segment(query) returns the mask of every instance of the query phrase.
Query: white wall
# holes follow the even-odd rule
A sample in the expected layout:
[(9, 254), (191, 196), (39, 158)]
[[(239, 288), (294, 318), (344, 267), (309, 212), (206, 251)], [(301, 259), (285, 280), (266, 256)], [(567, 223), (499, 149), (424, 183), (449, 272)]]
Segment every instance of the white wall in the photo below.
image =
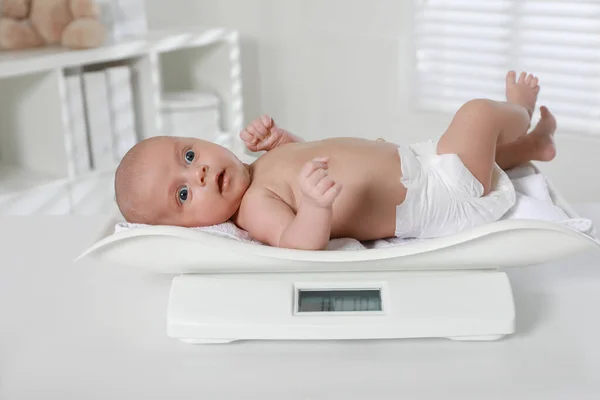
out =
[[(282, 126), (307, 139), (329, 136), (357, 136), (411, 142), (439, 135), (445, 130), (452, 116), (439, 113), (416, 112), (412, 108), (411, 68), (413, 64), (411, 46), (412, 2), (407, 0), (171, 0), (146, 0), (151, 27), (196, 25), (225, 26), (238, 29), (242, 36), (242, 54), (246, 121), (267, 112)], [(600, 164), (594, 160), (600, 153), (600, 140), (573, 137), (558, 131), (558, 155), (556, 161), (540, 166), (571, 202), (600, 201)]]

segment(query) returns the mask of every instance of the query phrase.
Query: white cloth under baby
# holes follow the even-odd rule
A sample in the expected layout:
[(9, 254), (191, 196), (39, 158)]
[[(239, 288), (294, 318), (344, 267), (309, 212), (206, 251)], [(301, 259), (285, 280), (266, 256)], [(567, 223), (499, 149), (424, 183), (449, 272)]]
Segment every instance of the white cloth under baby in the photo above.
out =
[(497, 221), (515, 204), (516, 196), (514, 186), (504, 171), (494, 164), (491, 191), (483, 197), (484, 187), (455, 154), (437, 154), (437, 141), (430, 140), (407, 146), (398, 146), (401, 160), (402, 175), (401, 182), (407, 189), (406, 198), (396, 209), (396, 237), (407, 238), (433, 238), (455, 234), (474, 227)]

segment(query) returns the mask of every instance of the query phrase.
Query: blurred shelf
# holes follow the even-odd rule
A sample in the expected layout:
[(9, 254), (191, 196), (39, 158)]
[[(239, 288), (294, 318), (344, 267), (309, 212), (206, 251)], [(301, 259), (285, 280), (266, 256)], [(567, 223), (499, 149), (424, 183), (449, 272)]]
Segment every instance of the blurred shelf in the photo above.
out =
[(62, 68), (75, 67), (97, 63), (109, 62), (143, 55), (151, 52), (160, 53), (185, 48), (205, 46), (221, 41), (229, 37), (234, 32), (223, 28), (194, 29), (150, 31), (146, 36), (104, 46), (92, 49), (80, 50), (71, 50), (56, 46), (17, 51), (6, 51), (0, 52), (0, 78), (5, 78), (46, 71), (56, 68)]
[(161, 99), (161, 109), (175, 110), (186, 109), (202, 109), (214, 107), (219, 107), (219, 99), (217, 95), (208, 91), (198, 91), (193, 91), (163, 92)]
[(53, 215), (76, 214), (94, 214), (110, 212), (115, 208), (113, 184), (114, 169), (88, 173), (77, 178), (71, 182), (66, 178), (54, 178), (22, 169), (4, 165), (0, 169), (0, 215)]
[(60, 182), (60, 178), (49, 176), (45, 174), (24, 169), (13, 165), (0, 164), (0, 198), (4, 198), (14, 193), (19, 193), (33, 189), (42, 186), (55, 184)]
[(189, 28), (191, 29), (173, 30), (153, 30), (148, 33), (146, 39), (154, 52), (162, 53), (181, 49), (207, 46), (228, 39), (235, 32), (224, 28), (199, 29), (197, 28)]

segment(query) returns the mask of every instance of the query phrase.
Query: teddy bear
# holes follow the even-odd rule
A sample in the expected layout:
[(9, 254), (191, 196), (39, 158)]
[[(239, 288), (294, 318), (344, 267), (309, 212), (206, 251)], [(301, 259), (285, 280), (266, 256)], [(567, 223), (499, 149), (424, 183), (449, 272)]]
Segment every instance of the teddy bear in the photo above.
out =
[(107, 31), (104, 25), (99, 20), (99, 6), (92, 0), (1, 0), (0, 11), (0, 50), (15, 50), (39, 47), (50, 45), (58, 45), (71, 49), (85, 49), (101, 46), (105, 40)]

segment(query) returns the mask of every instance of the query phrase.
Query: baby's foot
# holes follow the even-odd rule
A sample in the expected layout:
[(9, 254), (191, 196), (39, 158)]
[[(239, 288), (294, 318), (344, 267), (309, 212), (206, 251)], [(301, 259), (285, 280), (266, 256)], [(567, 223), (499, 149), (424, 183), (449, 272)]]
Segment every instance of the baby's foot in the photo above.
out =
[(527, 111), (531, 117), (535, 108), (537, 98), (540, 88), (538, 85), (538, 78), (530, 74), (523, 72), (520, 75), (518, 81), (516, 79), (516, 75), (515, 71), (509, 71), (506, 78), (506, 98), (509, 103), (517, 104), (523, 106)]
[(529, 139), (533, 150), (533, 160), (542, 161), (550, 161), (556, 157), (556, 149), (554, 139), (554, 133), (557, 126), (555, 118), (545, 106), (540, 107), (541, 119), (532, 131), (525, 138)]

